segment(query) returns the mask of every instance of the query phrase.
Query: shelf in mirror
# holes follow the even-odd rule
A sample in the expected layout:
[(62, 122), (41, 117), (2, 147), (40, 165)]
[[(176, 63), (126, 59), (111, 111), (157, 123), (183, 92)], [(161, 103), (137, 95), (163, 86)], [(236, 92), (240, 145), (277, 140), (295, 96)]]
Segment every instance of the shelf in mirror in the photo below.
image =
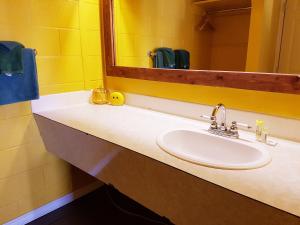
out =
[(222, 11), (235, 10), (246, 9), (251, 8), (251, 0), (198, 0), (193, 3), (201, 7), (208, 13), (212, 13)]

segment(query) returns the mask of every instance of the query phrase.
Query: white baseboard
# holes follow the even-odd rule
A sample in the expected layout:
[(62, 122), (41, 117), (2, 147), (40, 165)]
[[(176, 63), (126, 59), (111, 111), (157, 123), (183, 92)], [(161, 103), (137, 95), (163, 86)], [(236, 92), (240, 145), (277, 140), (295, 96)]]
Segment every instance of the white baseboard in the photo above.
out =
[(2, 225), (23, 225), (33, 221), (69, 203), (93, 191), (101, 186), (102, 184), (98, 182), (94, 182), (94, 183), (88, 185), (80, 189), (79, 189), (72, 193), (66, 195), (49, 203), (29, 212), (19, 217), (4, 224)]

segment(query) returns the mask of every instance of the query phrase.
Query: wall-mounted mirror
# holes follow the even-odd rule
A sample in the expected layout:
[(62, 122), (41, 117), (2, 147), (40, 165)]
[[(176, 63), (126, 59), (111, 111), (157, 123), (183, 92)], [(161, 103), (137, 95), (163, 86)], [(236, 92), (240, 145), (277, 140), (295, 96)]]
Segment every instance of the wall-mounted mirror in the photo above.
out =
[(104, 22), (107, 65), (108, 75), (154, 80), (218, 86), (234, 87), (248, 89), (293, 93), (300, 93), (300, 77), (287, 74), (300, 74), (300, 0), (104, 0)]

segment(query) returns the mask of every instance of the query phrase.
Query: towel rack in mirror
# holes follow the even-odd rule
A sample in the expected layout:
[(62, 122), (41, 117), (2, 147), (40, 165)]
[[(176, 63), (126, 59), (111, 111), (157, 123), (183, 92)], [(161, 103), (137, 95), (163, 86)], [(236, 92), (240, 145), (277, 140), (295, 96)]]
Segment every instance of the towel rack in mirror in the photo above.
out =
[(147, 56), (151, 57), (151, 58), (157, 55), (156, 54), (156, 53), (152, 51), (148, 51), (147, 54)]

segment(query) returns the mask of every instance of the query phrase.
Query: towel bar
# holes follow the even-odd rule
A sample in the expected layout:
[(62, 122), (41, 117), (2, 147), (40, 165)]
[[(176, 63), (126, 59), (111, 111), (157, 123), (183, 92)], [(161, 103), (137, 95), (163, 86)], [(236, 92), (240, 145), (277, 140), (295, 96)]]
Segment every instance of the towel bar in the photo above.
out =
[(153, 51), (148, 51), (147, 54), (149, 57), (153, 57), (156, 56), (156, 53), (152, 52)]
[(37, 57), (38, 53), (36, 49), (33, 49), (34, 52)]

